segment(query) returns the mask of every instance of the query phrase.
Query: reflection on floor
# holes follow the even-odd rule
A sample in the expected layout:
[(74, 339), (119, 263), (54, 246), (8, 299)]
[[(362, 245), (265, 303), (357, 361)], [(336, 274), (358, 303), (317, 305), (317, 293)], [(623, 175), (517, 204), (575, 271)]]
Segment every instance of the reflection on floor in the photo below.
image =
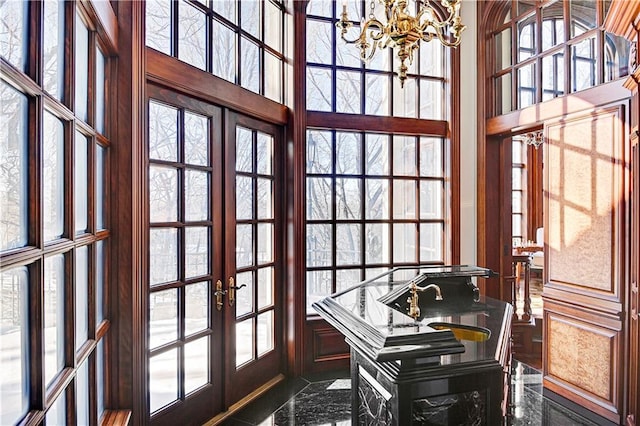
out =
[[(344, 426), (351, 425), (350, 416), (351, 409), (349, 372), (340, 372), (330, 376), (301, 378), (286, 381), (223, 423), (224, 426), (259, 425), (263, 426), (282, 425), (327, 425)], [(573, 426), (597, 425), (566, 408), (542, 396), (542, 377), (541, 372), (514, 360), (512, 395), (514, 406), (512, 424), (516, 426), (531, 425)]]

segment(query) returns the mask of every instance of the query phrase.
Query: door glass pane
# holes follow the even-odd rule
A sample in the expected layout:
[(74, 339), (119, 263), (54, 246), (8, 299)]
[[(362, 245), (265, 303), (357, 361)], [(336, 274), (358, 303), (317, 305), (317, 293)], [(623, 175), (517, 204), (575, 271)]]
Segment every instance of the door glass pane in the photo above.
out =
[(170, 161), (177, 161), (177, 150), (178, 146), (177, 139), (177, 128), (178, 112), (176, 108), (170, 107), (153, 101), (149, 103), (149, 134), (148, 138), (149, 148), (149, 158), (154, 159)]
[(201, 331), (209, 327), (210, 296), (208, 282), (202, 282), (185, 286), (185, 336), (188, 336), (196, 332)]
[(75, 347), (76, 351), (88, 340), (88, 306), (89, 302), (88, 295), (89, 291), (88, 287), (89, 283), (88, 277), (89, 265), (89, 251), (87, 246), (76, 248), (75, 269), (75, 309), (75, 318), (76, 326)]
[(178, 308), (177, 289), (163, 290), (165, 291), (154, 292), (150, 294), (149, 309), (149, 347), (152, 349), (162, 345), (176, 340), (178, 335)]
[(273, 201), (272, 197), (273, 193), (272, 181), (268, 179), (257, 178), (257, 209), (258, 219), (270, 219), (274, 218), (273, 207)]
[(105, 185), (106, 177), (105, 173), (106, 149), (100, 145), (96, 145), (95, 177), (95, 205), (96, 229), (100, 230), (105, 228)]
[(274, 267), (267, 267), (258, 269), (258, 280), (257, 284), (258, 300), (258, 309), (262, 309), (273, 304), (273, 287)]
[(89, 146), (87, 137), (76, 130), (76, 146), (74, 168), (74, 175), (75, 213), (75, 229), (76, 233), (83, 233), (87, 230), (88, 224), (88, 148)]
[(178, 26), (178, 58), (183, 61), (205, 71), (206, 67), (207, 38), (206, 35), (206, 15), (194, 7), (185, 2), (180, 2), (178, 6), (179, 13)]
[(261, 132), (257, 132), (257, 147), (256, 151), (257, 161), (257, 173), (261, 174), (270, 175), (273, 173), (273, 137), (270, 135)]
[(209, 162), (209, 121), (207, 117), (186, 111), (185, 114), (185, 125), (184, 129), (185, 133), (185, 162), (190, 164), (207, 166)]
[(254, 344), (255, 338), (254, 334), (253, 317), (246, 320), (236, 323), (235, 331), (236, 333), (236, 367), (239, 367), (243, 364), (254, 359)]
[(29, 274), (26, 267), (19, 267), (0, 273), (0, 297), (2, 301), (2, 322), (5, 328), (0, 335), (0, 359), (3, 371), (0, 377), (0, 424), (15, 424), (28, 412), (30, 392), (29, 379), (29, 346), (28, 299)]
[(145, 25), (146, 45), (168, 55), (171, 55), (171, 7), (173, 3), (165, 0), (147, 0), (145, 9), (146, 15)]
[(172, 167), (162, 166), (151, 164), (149, 167), (149, 208), (150, 222), (154, 223), (169, 222), (177, 221), (178, 217), (178, 169)]
[(43, 3), (44, 14), (43, 35), (43, 79), (42, 86), (50, 95), (61, 101), (64, 93), (64, 71), (65, 67), (64, 48), (64, 15), (65, 1), (47, 1)]
[(253, 265), (253, 244), (252, 225), (236, 225), (236, 268), (239, 268)]
[(0, 5), (0, 23), (3, 29), (0, 33), (0, 55), (21, 70), (26, 70), (27, 48), (27, 43), (29, 39), (27, 35), (28, 27), (28, 10), (29, 2), (17, 1), (3, 1)]
[(150, 263), (149, 267), (150, 285), (177, 280), (178, 274), (177, 270), (178, 264), (177, 256), (178, 250), (177, 233), (177, 229), (169, 228), (154, 228), (150, 230), (149, 241), (149, 251)]
[(46, 111), (44, 115), (43, 132), (43, 212), (44, 240), (49, 241), (57, 238), (63, 235), (64, 229), (64, 129), (63, 123), (51, 114)]
[[(241, 86), (255, 93), (259, 93), (260, 85), (260, 49), (257, 45), (243, 37), (241, 39), (241, 49), (242, 53), (241, 60)], [(258, 4), (255, 1), (254, 4)]]
[(239, 220), (248, 220), (252, 219), (254, 214), (253, 207), (253, 178), (242, 176), (236, 176), (236, 219)]
[(153, 412), (174, 401), (178, 398), (178, 349), (173, 349), (166, 352), (151, 357), (149, 363), (149, 397), (150, 411)]
[(209, 260), (210, 256), (209, 245), (209, 227), (187, 227), (185, 230), (185, 279), (208, 274), (209, 272)]
[(274, 233), (273, 230), (273, 224), (269, 223), (258, 223), (258, 264), (270, 263), (274, 261), (273, 250), (274, 243), (273, 238)]
[(211, 200), (209, 194), (209, 173), (192, 170), (185, 170), (185, 221), (202, 221), (209, 219), (209, 204)]
[(64, 331), (65, 317), (64, 313), (65, 299), (64, 284), (65, 280), (64, 269), (64, 255), (56, 255), (45, 259), (44, 266), (44, 371), (45, 384), (49, 384), (54, 377), (64, 366), (64, 355), (65, 335)]
[(210, 363), (209, 352), (209, 337), (207, 336), (185, 344), (184, 348), (184, 352), (185, 361), (184, 365), (185, 369), (185, 394), (192, 392), (209, 382), (209, 367)]
[(75, 44), (75, 105), (74, 110), (76, 117), (86, 122), (87, 120), (88, 94), (88, 79), (89, 51), (89, 32), (81, 18), (79, 13), (76, 13)]
[(90, 425), (89, 416), (89, 377), (88, 360), (85, 360), (83, 364), (78, 368), (75, 381), (76, 383), (76, 417), (77, 425)]
[[(27, 97), (2, 81), (0, 81), (0, 103), (3, 107), (0, 111), (0, 118), (3, 129), (0, 133), (0, 193), (0, 203), (2, 210), (0, 225), (0, 251), (27, 245), (28, 207), (28, 153), (27, 142), (28, 138), (27, 127)], [(6, 5), (14, 2), (5, 2), (0, 6), (2, 10), (11, 8)], [(6, 23), (6, 16), (0, 17), (2, 24)]]
[(235, 284), (238, 287), (245, 285), (246, 287), (236, 291), (236, 300), (235, 304), (236, 314), (236, 318), (243, 316), (253, 311), (253, 287), (254, 289), (253, 280), (253, 271), (237, 273), (236, 277)]
[(105, 134), (105, 129), (104, 125), (105, 121), (105, 87), (106, 83), (105, 74), (105, 66), (106, 60), (104, 55), (100, 48), (96, 48), (96, 106), (95, 129), (102, 134)]
[(100, 339), (97, 344), (95, 359), (96, 359), (96, 380), (97, 416), (100, 420), (105, 409), (105, 400), (104, 396), (105, 392), (105, 379), (104, 356), (104, 339)]
[[(213, 28), (213, 65), (212, 72), (213, 74), (230, 82), (235, 84), (236, 64), (236, 35), (230, 28), (213, 19), (212, 30)], [(213, 2), (214, 7), (219, 4), (219, 0)]]
[(253, 131), (239, 127), (236, 127), (236, 147), (235, 170), (241, 172), (253, 172), (253, 145), (252, 140)]
[(257, 321), (257, 356), (259, 357), (274, 349), (275, 346), (274, 337), (273, 311), (271, 310), (259, 315)]

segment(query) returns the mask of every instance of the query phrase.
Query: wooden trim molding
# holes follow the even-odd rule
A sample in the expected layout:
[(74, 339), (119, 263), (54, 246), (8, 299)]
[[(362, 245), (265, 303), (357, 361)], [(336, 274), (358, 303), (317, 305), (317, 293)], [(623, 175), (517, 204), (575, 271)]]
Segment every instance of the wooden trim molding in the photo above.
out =
[(148, 81), (182, 92), (186, 94), (274, 124), (281, 125), (287, 124), (288, 116), (288, 108), (283, 105), (231, 83), (211, 74), (191, 66), (173, 57), (166, 55), (151, 48), (146, 48), (146, 68)]
[(383, 116), (369, 116), (358, 114), (335, 113), (312, 111), (307, 112), (307, 127), (326, 127), (327, 123), (331, 123), (331, 128), (340, 130), (347, 129), (351, 131), (381, 132), (407, 135), (436, 136), (445, 137), (449, 136), (448, 125), (447, 121)]

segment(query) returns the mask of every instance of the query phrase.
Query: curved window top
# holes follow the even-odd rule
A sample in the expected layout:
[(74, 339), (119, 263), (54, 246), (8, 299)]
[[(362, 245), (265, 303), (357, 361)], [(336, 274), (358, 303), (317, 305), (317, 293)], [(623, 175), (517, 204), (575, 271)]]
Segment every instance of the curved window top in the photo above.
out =
[[(445, 95), (450, 74), (448, 50), (439, 41), (421, 42), (408, 71), (408, 77), (402, 89), (396, 74), (399, 64), (396, 50), (389, 48), (378, 49), (369, 63), (361, 62), (359, 50), (354, 44), (347, 44), (341, 38), (335, 24), (339, 20), (342, 11), (340, 1), (311, 0), (306, 10), (307, 14), (307, 50), (307, 110), (318, 111), (444, 120), (448, 117), (448, 99)], [(353, 26), (346, 37), (354, 39), (359, 31), (361, 17), (370, 15), (370, 2), (350, 0), (346, 4)], [(384, 13), (381, 5), (375, 2), (376, 17)], [(410, 7), (416, 7), (414, 2), (409, 2)]]
[(494, 97), (493, 104), (493, 117), (561, 96), (579, 91), (623, 77), (628, 74), (629, 43), (624, 38), (605, 32), (601, 29), (610, 2), (602, 0), (555, 0), (542, 2), (533, 0), (508, 0), (493, 5), (499, 13), (497, 24), (488, 34), (488, 48), (495, 60), (488, 63)]

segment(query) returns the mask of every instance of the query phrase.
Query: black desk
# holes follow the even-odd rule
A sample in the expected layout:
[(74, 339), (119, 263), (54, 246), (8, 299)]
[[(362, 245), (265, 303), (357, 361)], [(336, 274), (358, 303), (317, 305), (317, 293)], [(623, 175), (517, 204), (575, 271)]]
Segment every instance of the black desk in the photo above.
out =
[[(396, 268), (383, 275), (326, 298), (313, 305), (320, 314), (343, 334), (351, 348), (352, 424), (410, 425), (415, 424), (475, 424), (500, 425), (507, 411), (509, 380), (511, 319), (513, 311), (511, 305), (501, 301), (480, 297), (476, 300), (458, 299), (456, 291), (465, 291), (473, 276), (488, 276), (492, 272), (486, 269), (466, 266), (447, 266), (435, 268)], [(439, 283), (444, 301), (436, 301), (432, 292), (421, 293), (421, 314), (415, 319), (408, 315), (402, 303), (406, 301), (405, 290), (411, 280), (428, 273), (429, 279), (422, 284)], [(474, 331), (488, 331), (489, 337), (483, 341), (466, 340), (469, 336), (459, 339), (449, 329), (436, 330), (438, 322), (470, 331), (472, 340), (478, 336)]]

